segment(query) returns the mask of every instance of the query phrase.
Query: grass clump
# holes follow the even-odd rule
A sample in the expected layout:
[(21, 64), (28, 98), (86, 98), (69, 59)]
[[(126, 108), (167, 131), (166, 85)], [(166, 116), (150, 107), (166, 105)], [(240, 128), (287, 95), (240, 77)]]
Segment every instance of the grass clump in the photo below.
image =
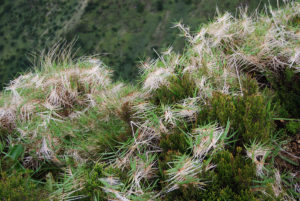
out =
[[(70, 53), (70, 46), (64, 44), (61, 51), (58, 45), (42, 58), (41, 68), (18, 77), (7, 87), (0, 99), (1, 153), (1, 171), (10, 174), (14, 171), (31, 170), (31, 176), (17, 178), (19, 186), (33, 178), (37, 181), (38, 189), (45, 190), (47, 199), (56, 200), (219, 200), (294, 200), (299, 199), (298, 154), (291, 145), (298, 135), (298, 121), (296, 113), (291, 108), (297, 106), (297, 87), (292, 87), (291, 98), (283, 98), (285, 83), (280, 79), (273, 79), (281, 72), (287, 72), (288, 82), (296, 86), (299, 67), (293, 51), (298, 46), (298, 40), (291, 40), (299, 30), (288, 23), (299, 10), (299, 3), (292, 2), (277, 11), (271, 10), (269, 15), (265, 14), (249, 17), (243, 11), (240, 18), (235, 18), (228, 13), (221, 15), (214, 21), (201, 27), (198, 33), (191, 34), (188, 28), (180, 23), (176, 25), (186, 37), (187, 47), (182, 55), (174, 53), (171, 48), (161, 54), (157, 60), (144, 63), (141, 68), (140, 85), (133, 86), (110, 81), (110, 72), (101, 60), (88, 57), (75, 60)], [(25, 196), (28, 190), (22, 187)], [(3, 176), (2, 182), (8, 179)]]

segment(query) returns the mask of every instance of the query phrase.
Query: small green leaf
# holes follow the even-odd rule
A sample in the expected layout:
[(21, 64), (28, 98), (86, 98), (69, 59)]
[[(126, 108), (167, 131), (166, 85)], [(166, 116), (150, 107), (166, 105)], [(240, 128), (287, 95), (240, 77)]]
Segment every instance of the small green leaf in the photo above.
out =
[(280, 154), (279, 153), (279, 157), (289, 163), (296, 166), (299, 166), (298, 162), (293, 161), (286, 157)]
[(10, 149), (8, 154), (6, 155), (9, 157), (14, 160), (16, 160), (23, 154), (24, 150), (23, 146), (20, 144), (16, 145), (15, 145)]
[(1, 154), (4, 149), (4, 146), (0, 140), (0, 152)]

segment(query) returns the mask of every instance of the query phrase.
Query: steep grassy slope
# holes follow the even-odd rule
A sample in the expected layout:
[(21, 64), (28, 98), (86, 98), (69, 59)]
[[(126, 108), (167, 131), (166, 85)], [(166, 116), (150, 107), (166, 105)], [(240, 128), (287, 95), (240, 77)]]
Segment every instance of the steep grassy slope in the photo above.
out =
[(249, 16), (242, 12), (238, 19), (227, 13), (219, 16), (209, 24), (202, 25), (197, 33), (191, 34), (187, 27), (179, 22), (176, 26), (185, 37), (187, 44), (182, 54), (176, 53), (170, 48), (160, 54), (158, 59), (142, 62), (140, 84), (134, 85), (112, 82), (110, 70), (102, 61), (88, 57), (72, 59), (71, 45), (58, 44), (40, 59), (40, 67), (13, 80), (1, 95), (0, 102), (0, 144), (1, 158), (0, 197), (6, 200), (203, 200), (299, 200), (299, 136), (300, 38), (299, 33), (300, 3), (290, 3), (280, 10), (270, 10), (269, 15), (264, 14)]
[[(160, 0), (150, 1), (143, 1), (129, 0), (131, 1), (93, 0), (79, 1), (35, 0), (30, 2), (22, 0), (1, 0), (0, 6), (0, 85), (7, 84), (9, 80), (19, 72), (24, 71), (30, 65), (28, 58), (31, 52), (40, 50), (53, 45), (58, 41), (66, 38), (70, 41), (78, 37), (79, 56), (88, 54), (103, 53), (102, 57), (105, 62), (115, 69), (115, 77), (121, 77), (128, 80), (132, 80), (137, 75), (136, 62), (145, 56), (153, 56), (153, 48), (159, 49), (170, 45), (174, 42), (174, 48), (179, 51), (184, 45), (184, 41), (175, 37), (178, 32), (170, 28), (173, 24), (173, 22), (182, 19), (184, 23), (190, 25), (194, 28), (202, 22), (206, 21), (215, 15), (215, 8), (217, 3), (221, 11), (225, 10), (229, 10), (234, 13), (238, 5), (247, 3), (252, 11), (257, 7), (258, 2), (241, 0), (237, 1), (228, 0), (224, 1), (209, 1), (205, 0), (201, 1), (175, 1), (171, 0), (165, 1)], [(276, 0), (271, 0), (272, 5), (276, 6)], [(263, 0), (261, 5), (269, 1)]]

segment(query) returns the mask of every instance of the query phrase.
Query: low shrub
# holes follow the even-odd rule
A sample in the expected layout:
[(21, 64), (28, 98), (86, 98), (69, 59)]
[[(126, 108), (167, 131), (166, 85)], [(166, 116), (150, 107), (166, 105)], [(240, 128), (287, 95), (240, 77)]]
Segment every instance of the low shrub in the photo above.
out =
[(253, 80), (248, 81), (250, 82), (243, 85), (246, 87), (243, 95), (233, 96), (219, 92), (214, 92), (210, 102), (209, 106), (202, 111), (199, 116), (202, 121), (208, 120), (210, 122), (217, 120), (222, 126), (225, 126), (228, 120), (231, 122), (231, 128), (238, 133), (240, 139), (244, 142), (248, 142), (255, 139), (260, 140), (268, 140), (270, 134), (274, 128), (274, 122), (272, 118), (272, 109), (269, 100), (261, 93), (257, 92), (258, 88), (257, 84), (254, 84)]
[(245, 160), (241, 152), (242, 149), (239, 147), (235, 156), (233, 154), (226, 150), (221, 151), (214, 157), (212, 161), (216, 166), (215, 171), (204, 172), (201, 176), (205, 178), (204, 185), (203, 189), (195, 187), (191, 185), (183, 186), (176, 190), (170, 193), (166, 196), (166, 200), (213, 200), (217, 201), (222, 200), (257, 200), (258, 196), (251, 191), (252, 181), (255, 177), (255, 166), (249, 161)]
[(289, 115), (284, 117), (289, 117), (300, 118), (300, 106), (299, 108), (300, 102), (300, 77), (299, 73), (295, 73), (293, 69), (286, 68), (283, 72), (276, 76), (269, 76), (268, 78), (272, 88), (273, 88), (276, 94), (276, 96), (280, 102), (282, 106), (288, 114), (283, 114), (285, 115)]

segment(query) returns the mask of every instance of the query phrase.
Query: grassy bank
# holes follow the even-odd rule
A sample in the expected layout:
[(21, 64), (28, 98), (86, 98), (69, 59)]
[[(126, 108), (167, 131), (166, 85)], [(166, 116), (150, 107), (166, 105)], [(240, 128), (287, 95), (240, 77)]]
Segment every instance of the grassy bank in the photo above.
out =
[(72, 45), (58, 44), (47, 53), (43, 54), (36, 68), (12, 81), (2, 93), (0, 98), (1, 158), (0, 197), (8, 200), (198, 200), (299, 200), (299, 113), (300, 60), (299, 56), (300, 32), (299, 25), (300, 3), (288, 3), (283, 8), (249, 16), (242, 10), (238, 19), (227, 13), (218, 16), (213, 22), (201, 26), (197, 32), (191, 33), (187, 26), (180, 23), (176, 24), (187, 42), (182, 54), (175, 53), (171, 48), (158, 54), (158, 59), (144, 61), (140, 67), (141, 76), (138, 84), (134, 85), (111, 81), (111, 70), (100, 60), (90, 57), (72, 58)]

